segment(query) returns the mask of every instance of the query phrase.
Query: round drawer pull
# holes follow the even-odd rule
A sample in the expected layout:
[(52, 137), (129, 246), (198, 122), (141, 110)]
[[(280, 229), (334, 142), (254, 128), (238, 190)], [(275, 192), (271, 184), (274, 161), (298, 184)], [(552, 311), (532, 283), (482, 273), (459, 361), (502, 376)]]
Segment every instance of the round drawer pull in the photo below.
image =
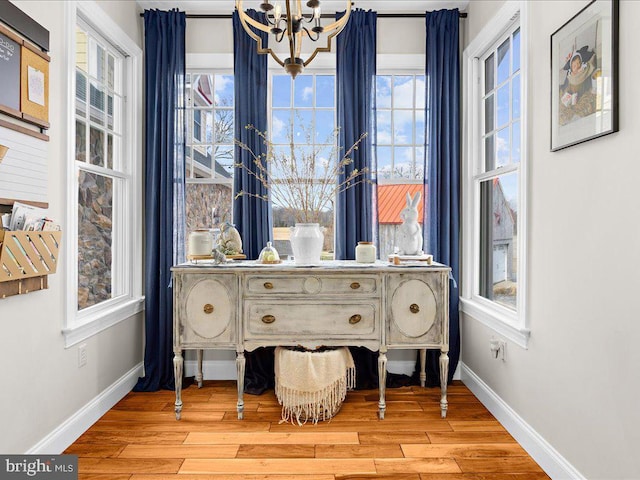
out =
[(419, 306), (416, 304), (411, 304), (409, 308), (412, 313), (418, 313), (420, 310)]
[(214, 310), (214, 306), (210, 304), (205, 304), (203, 308), (204, 313), (209, 314), (211, 314)]
[(274, 322), (275, 322), (275, 316), (271, 315), (266, 315), (262, 317), (262, 322), (266, 324), (270, 324)]
[(350, 288), (355, 290), (360, 288), (360, 284), (358, 282), (354, 282), (350, 284)]
[(353, 325), (358, 323), (360, 322), (362, 318), (360, 314), (354, 314), (356, 315), (352, 315), (349, 319), (349, 323)]
[(270, 282), (265, 282), (264, 284), (264, 288), (269, 290), (272, 289), (273, 289), (273, 284)]

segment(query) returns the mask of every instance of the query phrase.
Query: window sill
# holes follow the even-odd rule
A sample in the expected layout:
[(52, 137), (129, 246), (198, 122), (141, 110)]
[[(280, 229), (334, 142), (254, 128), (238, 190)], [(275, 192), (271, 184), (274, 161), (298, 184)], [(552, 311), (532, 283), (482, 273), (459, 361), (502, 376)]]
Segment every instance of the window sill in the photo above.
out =
[(460, 298), (460, 310), (493, 330), (498, 334), (511, 341), (523, 348), (527, 350), (530, 334), (530, 330), (517, 325), (518, 318), (515, 312), (507, 312), (495, 307), (491, 305), (487, 305), (474, 299), (466, 298)]
[(144, 309), (144, 297), (138, 297), (121, 301), (107, 307), (95, 311), (91, 314), (83, 317), (78, 323), (62, 330), (65, 340), (65, 348), (68, 348), (122, 321), (140, 312)]

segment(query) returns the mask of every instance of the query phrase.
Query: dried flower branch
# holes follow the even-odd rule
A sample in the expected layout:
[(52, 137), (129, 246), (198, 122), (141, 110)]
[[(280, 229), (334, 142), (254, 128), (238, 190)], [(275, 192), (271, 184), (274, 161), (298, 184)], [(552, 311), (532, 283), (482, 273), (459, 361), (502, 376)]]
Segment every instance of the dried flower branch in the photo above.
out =
[[(236, 192), (236, 198), (245, 195), (267, 201), (271, 200), (273, 204), (283, 208), (295, 218), (296, 222), (319, 223), (323, 211), (330, 209), (337, 194), (362, 183), (372, 183), (368, 177), (369, 169), (353, 169), (343, 181), (338, 180), (340, 175), (344, 174), (347, 166), (353, 163), (351, 156), (368, 134), (364, 132), (353, 145), (340, 157), (336, 140), (339, 130), (335, 129), (327, 140), (325, 145), (313, 147), (312, 134), (301, 125), (298, 129), (305, 134), (305, 143), (296, 146), (291, 129), (287, 137), (288, 145), (286, 150), (276, 149), (266, 133), (260, 131), (252, 125), (246, 125), (246, 129), (254, 131), (262, 140), (267, 149), (267, 154), (256, 154), (247, 144), (234, 139), (235, 144), (250, 154), (255, 166), (255, 171), (240, 163), (234, 165), (257, 179), (271, 194), (260, 195), (242, 191)], [(327, 145), (332, 145), (328, 158), (321, 153)]]

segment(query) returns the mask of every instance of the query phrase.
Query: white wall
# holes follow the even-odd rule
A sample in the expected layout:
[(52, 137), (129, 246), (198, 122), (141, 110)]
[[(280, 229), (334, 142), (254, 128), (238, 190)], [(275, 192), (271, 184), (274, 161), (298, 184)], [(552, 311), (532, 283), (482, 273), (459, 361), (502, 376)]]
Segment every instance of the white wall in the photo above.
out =
[[(493, 332), (472, 318), (462, 318), (462, 361), (587, 479), (634, 479), (640, 477), (640, 412), (636, 405), (640, 390), (638, 379), (640, 325), (633, 304), (640, 281), (640, 235), (638, 183), (640, 168), (636, 151), (640, 120), (637, 114), (640, 98), (636, 80), (640, 74), (636, 51), (640, 36), (636, 21), (640, 16), (640, 1), (622, 0), (620, 4), (620, 132), (554, 153), (549, 151), (550, 119), (550, 35), (586, 5), (581, 1), (529, 2), (529, 115), (530, 119), (528, 253), (528, 316), (532, 333), (528, 350), (509, 343), (506, 363), (491, 359), (488, 342)], [(472, 1), (469, 7), (469, 41), (473, 39), (503, 2)]]
[[(63, 323), (63, 301), (66, 286), (63, 257), (57, 273), (50, 276), (48, 290), (8, 298), (0, 300), (0, 343), (4, 360), (0, 376), (0, 451), (7, 454), (26, 452), (108, 387), (142, 361), (142, 315), (129, 319), (91, 338), (86, 341), (88, 360), (86, 367), (78, 368), (78, 346), (65, 349), (61, 330)], [(63, 62), (65, 51), (64, 6), (62, 1), (35, 1), (19, 0), (12, 3), (50, 31), (50, 131), (48, 175), (49, 175), (48, 196), (50, 217), (60, 220), (64, 230), (66, 209), (66, 157), (64, 141), (66, 120), (63, 105), (68, 78)], [(98, 1), (133, 39), (140, 45), (141, 34), (135, 2)], [(142, 268), (140, 263), (133, 268)]]

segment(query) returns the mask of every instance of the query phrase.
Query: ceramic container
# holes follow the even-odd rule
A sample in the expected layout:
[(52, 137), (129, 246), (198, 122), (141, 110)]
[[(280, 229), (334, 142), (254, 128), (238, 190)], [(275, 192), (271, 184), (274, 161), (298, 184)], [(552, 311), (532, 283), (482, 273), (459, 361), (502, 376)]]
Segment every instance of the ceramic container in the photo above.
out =
[(291, 234), (290, 239), (295, 263), (301, 265), (316, 265), (320, 263), (321, 256), (324, 240), (324, 227), (320, 227), (318, 223), (296, 223), (295, 227), (290, 227)]
[(355, 249), (355, 259), (357, 263), (374, 263), (376, 259), (376, 249), (375, 245), (371, 242), (360, 241)]
[(206, 229), (199, 229), (190, 233), (188, 239), (188, 256), (211, 256), (213, 248), (213, 238), (210, 231)]

